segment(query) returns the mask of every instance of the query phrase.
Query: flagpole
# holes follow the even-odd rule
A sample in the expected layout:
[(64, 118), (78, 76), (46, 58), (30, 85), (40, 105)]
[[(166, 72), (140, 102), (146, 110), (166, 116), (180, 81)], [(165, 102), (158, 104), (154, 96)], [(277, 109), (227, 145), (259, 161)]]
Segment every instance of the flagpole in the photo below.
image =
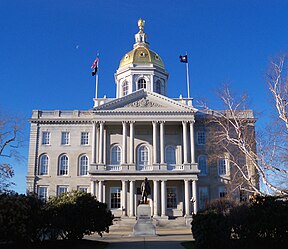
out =
[(188, 60), (188, 54), (186, 50), (187, 61), (186, 66), (186, 73), (187, 87), (187, 92), (188, 102), (190, 99), (190, 84), (189, 75)]
[[(99, 64), (99, 59), (98, 60), (97, 65), (97, 69), (95, 77), (95, 99), (98, 99), (98, 78)], [(99, 51), (98, 53), (97, 51), (97, 58), (99, 58)]]

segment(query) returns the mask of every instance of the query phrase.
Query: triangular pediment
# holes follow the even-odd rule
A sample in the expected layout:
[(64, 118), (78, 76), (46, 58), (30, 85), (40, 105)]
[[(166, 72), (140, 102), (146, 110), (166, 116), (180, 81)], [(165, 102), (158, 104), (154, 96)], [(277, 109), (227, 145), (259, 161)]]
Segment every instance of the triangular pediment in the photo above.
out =
[(141, 111), (166, 112), (195, 112), (197, 111), (194, 107), (187, 105), (175, 100), (159, 94), (151, 92), (141, 89), (121, 98), (114, 99), (99, 106), (93, 109), (96, 111), (121, 112)]

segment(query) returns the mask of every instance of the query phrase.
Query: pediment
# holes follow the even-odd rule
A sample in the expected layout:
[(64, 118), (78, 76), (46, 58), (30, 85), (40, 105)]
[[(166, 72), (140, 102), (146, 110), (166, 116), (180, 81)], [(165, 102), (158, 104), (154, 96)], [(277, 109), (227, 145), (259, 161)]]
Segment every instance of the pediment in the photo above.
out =
[(135, 111), (135, 112), (139, 111), (143, 112), (147, 111), (148, 112), (152, 111), (155, 112), (196, 112), (197, 110), (193, 107), (179, 102), (175, 100), (159, 94), (150, 92), (142, 89), (121, 98), (114, 99), (93, 109), (96, 111), (113, 112), (131, 112)]

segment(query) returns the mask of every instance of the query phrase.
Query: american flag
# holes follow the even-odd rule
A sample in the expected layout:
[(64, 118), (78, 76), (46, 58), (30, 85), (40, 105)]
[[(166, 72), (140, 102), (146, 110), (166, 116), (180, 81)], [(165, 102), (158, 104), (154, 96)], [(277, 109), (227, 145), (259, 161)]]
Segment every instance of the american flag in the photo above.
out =
[(99, 59), (98, 56), (97, 56), (93, 63), (91, 67), (91, 69), (96, 69), (94, 68), (98, 67), (98, 63)]

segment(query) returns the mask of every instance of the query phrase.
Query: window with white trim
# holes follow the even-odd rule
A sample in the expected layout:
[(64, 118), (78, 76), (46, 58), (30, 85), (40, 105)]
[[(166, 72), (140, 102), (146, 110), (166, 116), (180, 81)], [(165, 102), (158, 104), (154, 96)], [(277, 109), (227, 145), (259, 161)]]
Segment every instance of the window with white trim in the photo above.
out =
[(61, 135), (61, 144), (64, 145), (69, 145), (70, 143), (70, 133), (68, 132), (62, 132)]
[(121, 161), (121, 149), (119, 145), (116, 145), (112, 147), (111, 150), (111, 165), (120, 165)]
[(168, 145), (165, 150), (166, 150), (165, 153), (165, 162), (168, 164), (176, 164), (176, 148), (174, 146), (170, 145)]
[(138, 165), (148, 165), (149, 163), (149, 152), (147, 146), (143, 145), (141, 145), (138, 149)]
[(59, 196), (64, 193), (67, 193), (68, 191), (68, 186), (58, 186), (57, 189), (57, 196)]
[(177, 191), (176, 187), (167, 187), (167, 208), (177, 208)]
[(225, 158), (221, 158), (219, 159), (218, 160), (218, 173), (221, 177), (221, 175), (226, 175), (227, 173), (227, 159)]
[(82, 155), (79, 160), (79, 175), (81, 176), (88, 175), (88, 157), (86, 155)]
[(88, 145), (89, 143), (89, 133), (87, 132), (81, 132), (81, 145)]
[(50, 145), (50, 132), (46, 131), (43, 131), (42, 134), (42, 145)]
[(124, 96), (128, 95), (129, 91), (129, 85), (127, 81), (126, 81), (122, 84), (122, 88), (123, 96)]
[(199, 187), (199, 209), (204, 209), (207, 205), (209, 201), (209, 196), (208, 187)]
[(48, 187), (40, 186), (38, 188), (38, 198), (44, 201), (47, 201), (48, 199)]
[(42, 175), (48, 175), (48, 166), (49, 160), (47, 155), (45, 154), (43, 155), (41, 155), (40, 160), (40, 167), (39, 174)]
[(138, 80), (138, 89), (142, 89), (142, 88), (146, 89), (146, 80), (142, 78)]
[(88, 187), (84, 186), (78, 186), (77, 189), (78, 191), (88, 193)]
[(59, 170), (58, 174), (61, 175), (68, 175), (69, 161), (68, 157), (66, 156), (68, 155), (62, 155), (61, 157), (60, 155), (59, 164)]
[(111, 209), (113, 209), (120, 208), (121, 206), (121, 188), (119, 187), (111, 187), (110, 190), (110, 203)]
[(204, 155), (199, 155), (198, 158), (198, 167), (200, 171), (200, 174), (198, 175), (205, 176), (207, 175), (207, 157)]
[(205, 145), (206, 141), (206, 135), (204, 131), (198, 131), (197, 134), (197, 144), (200, 145)]

